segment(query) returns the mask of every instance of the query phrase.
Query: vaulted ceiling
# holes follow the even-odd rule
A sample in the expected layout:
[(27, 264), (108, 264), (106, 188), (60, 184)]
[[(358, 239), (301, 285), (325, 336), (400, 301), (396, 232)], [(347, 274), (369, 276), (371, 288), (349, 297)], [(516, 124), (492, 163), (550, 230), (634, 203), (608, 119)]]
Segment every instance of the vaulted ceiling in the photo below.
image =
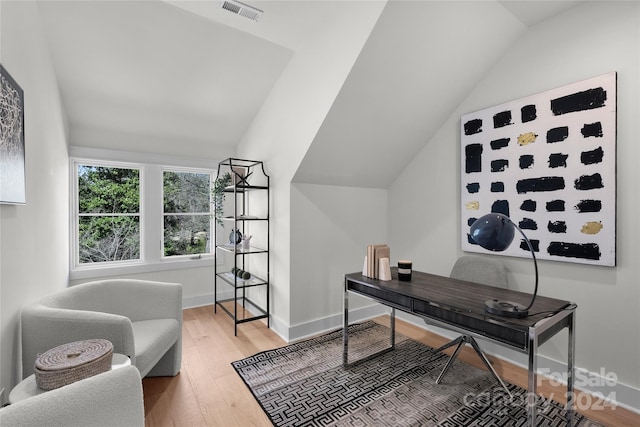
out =
[[(265, 12), (256, 23), (221, 9), (219, 1), (137, 1), (42, 1), (38, 2), (64, 107), (71, 127), (110, 130), (232, 149), (238, 144), (293, 54), (319, 31), (332, 31), (324, 24), (340, 10), (340, 1), (245, 1)], [(390, 1), (386, 7), (298, 171), (296, 181), (385, 188), (440, 125), (497, 58), (527, 28), (574, 5), (577, 1)], [(347, 160), (369, 155), (371, 161), (354, 163)]]
[(387, 4), (327, 116), (294, 177), (295, 182), (375, 188), (387, 188), (433, 136), (481, 79), (485, 76), (505, 51), (531, 26), (575, 4), (562, 2), (522, 2), (394, 1)]
[[(159, 137), (165, 140), (183, 141), (188, 140), (221, 146), (236, 146), (293, 53), (290, 48), (207, 18), (163, 1), (47, 1), (39, 4), (64, 107), (71, 126), (109, 130)], [(229, 14), (218, 7), (215, 12)], [(230, 18), (244, 19), (234, 15)]]

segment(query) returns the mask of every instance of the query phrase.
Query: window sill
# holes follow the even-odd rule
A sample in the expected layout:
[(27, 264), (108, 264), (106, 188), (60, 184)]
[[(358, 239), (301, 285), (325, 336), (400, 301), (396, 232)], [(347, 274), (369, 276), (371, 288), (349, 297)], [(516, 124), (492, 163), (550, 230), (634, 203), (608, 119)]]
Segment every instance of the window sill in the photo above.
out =
[(168, 260), (159, 262), (109, 266), (72, 269), (70, 272), (70, 281), (78, 280), (96, 279), (113, 276), (120, 276), (130, 274), (136, 274), (154, 272), (195, 268), (202, 268), (213, 267), (214, 263), (214, 257), (209, 256), (198, 259), (192, 259), (187, 257), (175, 260)]

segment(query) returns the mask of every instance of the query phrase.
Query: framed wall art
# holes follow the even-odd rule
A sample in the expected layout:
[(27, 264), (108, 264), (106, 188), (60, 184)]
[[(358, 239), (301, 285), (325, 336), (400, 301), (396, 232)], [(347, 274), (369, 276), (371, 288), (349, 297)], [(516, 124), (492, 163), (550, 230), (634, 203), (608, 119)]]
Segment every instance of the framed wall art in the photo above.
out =
[(1, 64), (0, 67), (0, 188), (0, 203), (17, 204), (26, 204), (25, 161), (24, 112), (24, 96), (23, 91)]
[[(461, 119), (461, 210), (462, 250), (488, 253), (469, 237), (469, 228), (476, 218), (491, 212), (507, 215), (518, 225), (532, 242), (537, 258), (551, 260), (608, 266), (615, 266), (616, 256), (616, 72), (607, 74), (464, 115)], [(513, 243), (502, 255), (531, 257), (525, 242)]]

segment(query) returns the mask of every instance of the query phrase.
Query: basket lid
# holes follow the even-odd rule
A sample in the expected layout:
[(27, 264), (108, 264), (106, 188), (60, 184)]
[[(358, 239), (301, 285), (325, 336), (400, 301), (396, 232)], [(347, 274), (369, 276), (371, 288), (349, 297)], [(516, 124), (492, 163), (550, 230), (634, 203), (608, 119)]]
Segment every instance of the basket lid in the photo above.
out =
[(36, 359), (35, 364), (36, 368), (42, 371), (53, 371), (67, 369), (89, 363), (113, 351), (113, 346), (110, 341), (103, 339), (92, 339), (88, 340), (78, 341), (61, 345), (51, 349), (39, 355)]

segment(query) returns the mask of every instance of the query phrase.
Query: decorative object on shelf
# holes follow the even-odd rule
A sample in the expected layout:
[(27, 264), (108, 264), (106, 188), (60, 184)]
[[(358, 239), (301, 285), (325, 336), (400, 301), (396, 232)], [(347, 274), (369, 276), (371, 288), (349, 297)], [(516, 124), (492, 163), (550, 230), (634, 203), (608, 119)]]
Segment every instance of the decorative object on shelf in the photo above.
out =
[(398, 279), (401, 281), (409, 281), (411, 280), (412, 272), (412, 261), (410, 260), (398, 260)]
[(0, 203), (13, 204), (26, 204), (25, 153), (24, 104), (24, 92), (2, 65), (0, 65), (0, 116), (2, 120), (2, 126), (0, 126)]
[(243, 238), (243, 234), (240, 231), (236, 229), (232, 229), (230, 234), (229, 237), (229, 241), (231, 245), (235, 245), (240, 244)]
[(248, 236), (245, 234), (242, 235), (241, 245), (241, 249), (244, 251), (249, 251), (250, 249), (250, 241), (252, 237), (253, 236)]
[(515, 302), (494, 300), (485, 301), (485, 311), (494, 314), (507, 317), (514, 317), (518, 318), (528, 316), (528, 311), (534, 303), (537, 295), (538, 287), (538, 270), (536, 257), (531, 242), (521, 229), (509, 218), (503, 214), (495, 213), (482, 216), (471, 225), (470, 232), (471, 238), (479, 245), (487, 250), (501, 252), (508, 248), (514, 239), (515, 230), (519, 231), (528, 246), (533, 259), (535, 272), (535, 285), (532, 298), (528, 306), (524, 306)]
[(231, 183), (231, 174), (227, 172), (221, 177), (216, 178), (214, 182), (213, 194), (214, 212), (216, 222), (221, 226), (223, 225), (222, 218), (224, 211), (225, 190)]
[(232, 176), (233, 185), (240, 186), (248, 186), (249, 184), (247, 180), (252, 173), (253, 172), (249, 172), (247, 168), (242, 166), (232, 166), (233, 178)]
[(52, 390), (109, 370), (111, 369), (113, 346), (110, 341), (103, 339), (89, 339), (91, 340), (76, 341), (55, 347), (39, 355), (35, 361), (34, 371), (37, 386), (44, 390)]
[[(539, 259), (607, 266), (616, 266), (616, 72), (607, 74), (464, 115), (461, 119), (461, 243), (463, 252), (483, 252), (468, 235), (468, 227), (478, 218), (478, 212), (496, 212), (511, 218), (521, 229), (525, 230)], [(505, 250), (502, 255), (528, 257), (529, 248), (523, 242)]]
[(237, 267), (233, 267), (231, 271), (232, 273), (233, 274), (239, 278), (244, 279), (242, 280), (247, 280), (251, 278), (251, 274), (248, 272)]

